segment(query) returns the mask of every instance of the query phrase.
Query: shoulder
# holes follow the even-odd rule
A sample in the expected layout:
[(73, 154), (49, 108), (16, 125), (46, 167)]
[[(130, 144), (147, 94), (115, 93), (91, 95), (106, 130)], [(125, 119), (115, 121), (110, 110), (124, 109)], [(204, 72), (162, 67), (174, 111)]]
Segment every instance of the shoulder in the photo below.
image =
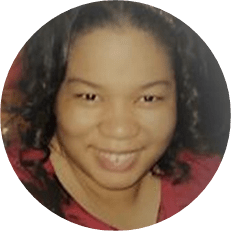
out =
[(165, 215), (161, 218), (165, 219), (173, 215), (181, 210), (191, 203), (205, 188), (209, 183), (213, 177), (217, 170), (221, 162), (221, 158), (217, 155), (198, 155), (193, 153), (189, 151), (184, 151), (179, 156), (179, 160), (186, 162), (190, 166), (191, 172), (190, 176), (188, 180), (179, 184), (174, 185), (170, 180), (164, 179), (162, 181), (162, 200), (161, 205), (163, 208)]
[(179, 156), (179, 160), (185, 161), (186, 162), (190, 165), (192, 173), (193, 178), (197, 178), (197, 174), (195, 173), (199, 173), (201, 171), (207, 175), (205, 176), (211, 176), (211, 172), (214, 174), (218, 168), (220, 164), (221, 160), (221, 158), (219, 155), (213, 154), (208, 154), (203, 155), (195, 154), (189, 151), (183, 151)]
[(185, 207), (201, 193), (209, 183), (213, 177), (217, 170), (220, 164), (221, 160), (221, 158), (217, 155), (200, 155), (194, 154), (191, 152), (187, 151), (182, 153), (181, 154), (179, 158), (179, 159), (189, 164), (191, 171), (190, 177), (187, 181), (180, 184), (174, 186), (176, 197), (181, 202), (177, 202), (183, 207)]
[[(30, 169), (30, 164), (27, 163), (39, 161), (44, 157), (43, 151), (39, 150), (30, 149), (22, 152), (20, 146), (20, 144), (16, 144), (6, 148), (6, 152), (10, 163), (12, 165), (13, 169), (20, 180), (26, 183), (33, 182), (35, 182), (35, 180), (29, 169)], [(52, 174), (54, 170), (53, 169), (50, 163), (50, 161), (48, 161), (44, 164), (44, 168), (47, 172)], [(26, 167), (26, 164), (23, 164), (23, 162), (28, 164), (29, 167)]]
[(221, 157), (219, 155), (211, 154), (206, 155), (206, 154), (202, 155), (196, 154), (189, 151), (185, 151), (179, 154), (179, 160), (187, 163), (190, 167), (190, 174), (189, 179), (185, 182), (178, 184), (174, 187), (177, 192), (179, 191), (193, 188), (191, 194), (195, 193), (196, 196), (197, 194), (197, 189), (199, 193), (205, 188), (213, 177), (219, 166), (221, 161)]
[(25, 169), (22, 165), (21, 163), (20, 156), (20, 145), (17, 144), (6, 148), (6, 152), (11, 165), (12, 165), (13, 169), (21, 181), (26, 181), (30, 179), (30, 175)]

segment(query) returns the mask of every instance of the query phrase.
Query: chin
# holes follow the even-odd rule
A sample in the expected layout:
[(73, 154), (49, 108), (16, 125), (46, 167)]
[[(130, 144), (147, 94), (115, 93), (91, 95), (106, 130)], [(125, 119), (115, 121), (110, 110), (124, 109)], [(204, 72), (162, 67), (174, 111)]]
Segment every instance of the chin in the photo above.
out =
[(106, 175), (100, 177), (100, 176), (96, 178), (96, 175), (94, 178), (95, 182), (102, 187), (109, 190), (124, 190), (132, 187), (139, 182), (142, 178), (144, 174), (141, 175), (133, 174), (131, 172), (126, 174), (111, 173), (105, 174)]

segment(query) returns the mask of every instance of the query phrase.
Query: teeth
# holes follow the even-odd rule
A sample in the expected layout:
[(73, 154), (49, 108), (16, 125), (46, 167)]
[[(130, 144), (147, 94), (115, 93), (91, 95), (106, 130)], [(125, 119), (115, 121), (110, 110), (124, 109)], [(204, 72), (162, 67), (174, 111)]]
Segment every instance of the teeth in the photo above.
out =
[(131, 158), (135, 155), (134, 153), (124, 154), (107, 153), (102, 153), (101, 151), (100, 155), (104, 157), (105, 158), (106, 158), (115, 165), (120, 165), (127, 161), (127, 160)]

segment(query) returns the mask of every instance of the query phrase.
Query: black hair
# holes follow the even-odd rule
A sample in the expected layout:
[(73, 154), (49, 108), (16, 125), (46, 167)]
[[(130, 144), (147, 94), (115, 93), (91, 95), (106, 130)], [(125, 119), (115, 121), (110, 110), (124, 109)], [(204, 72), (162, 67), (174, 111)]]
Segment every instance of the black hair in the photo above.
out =
[[(189, 149), (196, 155), (204, 154), (208, 152), (209, 146), (201, 132), (200, 127), (200, 116), (198, 108), (198, 98), (200, 97), (197, 84), (199, 79), (204, 78), (208, 75), (205, 62), (200, 55), (200, 47), (198, 44), (202, 42), (195, 33), (181, 21), (161, 10), (143, 4), (124, 1), (109, 1), (105, 2), (97, 2), (78, 7), (70, 10), (60, 15), (49, 22), (34, 34), (25, 45), (22, 50), (23, 69), (22, 78), (19, 83), (19, 88), (23, 95), (23, 101), (21, 107), (13, 107), (11, 111), (21, 116), (27, 124), (26, 129), (20, 130), (22, 147), (20, 153), (27, 149), (35, 149), (42, 150), (44, 154), (44, 158), (38, 163), (28, 162), (22, 160), (22, 164), (30, 168), (36, 167), (35, 176), (45, 182), (50, 193), (49, 201), (44, 195), (40, 200), (44, 205), (63, 217), (60, 207), (60, 201), (64, 195), (62, 191), (57, 190), (58, 186), (54, 182), (47, 178), (42, 166), (47, 160), (50, 154), (49, 144), (56, 130), (56, 117), (54, 113), (54, 107), (57, 94), (65, 76), (68, 54), (72, 44), (75, 39), (96, 28), (111, 27), (123, 28), (126, 24), (149, 33), (153, 35), (164, 47), (171, 58), (175, 71), (175, 76), (177, 88), (177, 112), (178, 116), (176, 128), (174, 136), (170, 144), (162, 157), (156, 164), (161, 175), (165, 176), (172, 177), (174, 183), (179, 183), (190, 176), (190, 166), (186, 163), (179, 161), (177, 157), (180, 152), (185, 149)], [(52, 190), (56, 195), (56, 204), (52, 198)], [(30, 185), (25, 186), (31, 191), (37, 191)], [(158, 174), (156, 171), (152, 174)]]

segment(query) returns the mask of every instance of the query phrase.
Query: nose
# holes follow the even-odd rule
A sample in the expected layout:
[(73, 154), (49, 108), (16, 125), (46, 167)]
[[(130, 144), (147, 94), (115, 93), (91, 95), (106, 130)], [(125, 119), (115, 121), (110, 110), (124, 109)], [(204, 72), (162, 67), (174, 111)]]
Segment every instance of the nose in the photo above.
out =
[(117, 103), (115, 103), (110, 105), (110, 106), (105, 112), (103, 116), (99, 125), (99, 127), (100, 133), (107, 137), (109, 137), (120, 140), (130, 139), (137, 136), (139, 132), (140, 129), (139, 124), (135, 117), (134, 112), (133, 114), (132, 109), (123, 104)]

